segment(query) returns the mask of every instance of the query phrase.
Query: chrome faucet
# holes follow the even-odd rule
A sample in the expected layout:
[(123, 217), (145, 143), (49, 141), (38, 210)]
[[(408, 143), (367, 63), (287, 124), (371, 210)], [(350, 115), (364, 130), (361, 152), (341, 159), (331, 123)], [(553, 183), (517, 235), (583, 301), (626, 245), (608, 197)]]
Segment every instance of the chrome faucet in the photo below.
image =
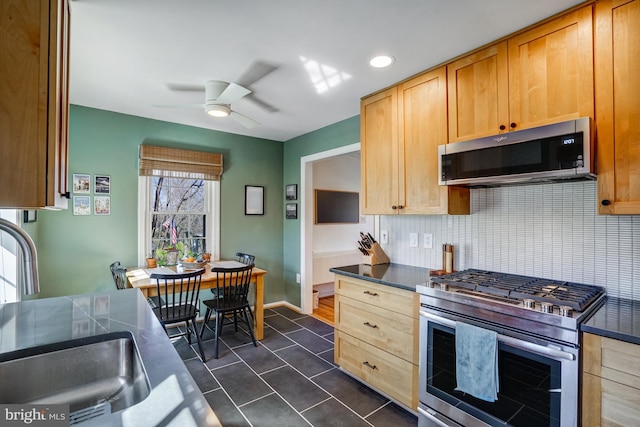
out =
[(39, 293), (39, 281), (37, 261), (37, 253), (35, 245), (31, 237), (22, 229), (16, 225), (4, 219), (0, 218), (0, 231), (5, 231), (16, 240), (22, 251), (24, 263), (23, 267), (25, 288), (24, 291), (25, 295), (31, 295)]

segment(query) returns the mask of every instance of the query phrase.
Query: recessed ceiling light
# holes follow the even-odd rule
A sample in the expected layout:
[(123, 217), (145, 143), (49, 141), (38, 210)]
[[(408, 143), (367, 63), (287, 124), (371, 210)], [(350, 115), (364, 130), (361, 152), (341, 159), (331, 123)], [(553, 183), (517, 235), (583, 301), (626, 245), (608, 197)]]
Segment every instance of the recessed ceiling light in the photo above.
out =
[(373, 67), (378, 68), (382, 68), (387, 67), (394, 63), (395, 60), (393, 56), (387, 55), (380, 55), (372, 58), (369, 63)]

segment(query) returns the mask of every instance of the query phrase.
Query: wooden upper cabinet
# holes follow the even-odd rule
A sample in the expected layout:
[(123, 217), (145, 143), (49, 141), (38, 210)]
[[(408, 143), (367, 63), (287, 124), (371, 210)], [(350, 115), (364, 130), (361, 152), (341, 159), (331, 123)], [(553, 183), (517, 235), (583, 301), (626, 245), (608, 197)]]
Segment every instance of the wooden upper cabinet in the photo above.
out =
[(391, 206), (397, 206), (398, 192), (398, 162), (397, 158), (398, 132), (397, 97), (397, 88), (394, 87), (361, 100), (361, 188), (361, 211), (365, 214), (391, 214), (395, 212)]
[(397, 86), (363, 99), (361, 105), (361, 126), (362, 212), (366, 214), (469, 214), (469, 189), (438, 186), (437, 147), (447, 141), (446, 68), (442, 67), (406, 81)]
[(453, 142), (494, 135), (499, 133), (529, 128), (587, 116), (594, 118), (593, 73), (592, 6), (587, 6), (536, 27), (448, 64), (449, 141)]
[(492, 46), (467, 56), (452, 63), (447, 66), (448, 92), (449, 141), (453, 142), (489, 136), (508, 130), (509, 116), (507, 41)]
[(598, 171), (598, 205), (600, 214), (640, 214), (640, 121), (638, 117), (640, 109), (640, 1), (602, 0), (596, 3), (595, 72), (596, 120), (598, 142), (597, 147)]
[(510, 126), (516, 130), (535, 127), (582, 117), (594, 117), (593, 36), (592, 6), (589, 5), (508, 39), (509, 75), (509, 104)]
[(0, 38), (0, 112), (0, 176), (0, 208), (11, 208), (66, 207), (68, 199), (61, 196), (67, 193), (68, 97), (69, 10), (67, 0), (41, 0), (37, 1), (3, 0), (0, 4), (0, 32), (11, 36)]
[(413, 214), (470, 214), (469, 190), (450, 186), (439, 186), (438, 181), (438, 146), (447, 143), (447, 100), (446, 67), (440, 67), (403, 83), (398, 87), (399, 143), (399, 194), (400, 213)]

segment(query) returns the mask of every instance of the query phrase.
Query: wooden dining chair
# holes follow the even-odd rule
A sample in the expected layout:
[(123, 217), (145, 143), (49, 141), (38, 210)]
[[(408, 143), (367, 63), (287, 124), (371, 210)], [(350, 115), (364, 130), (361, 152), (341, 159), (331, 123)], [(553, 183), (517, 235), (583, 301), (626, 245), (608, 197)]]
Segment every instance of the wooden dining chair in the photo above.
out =
[[(191, 345), (191, 333), (195, 334), (202, 362), (206, 362), (200, 335), (197, 333), (196, 320), (199, 310), (199, 295), (202, 276), (204, 269), (181, 273), (173, 273), (169, 274), (153, 273), (150, 275), (151, 279), (156, 281), (157, 295), (164, 295), (164, 302), (152, 310), (161, 323), (165, 331), (170, 338), (185, 336)], [(166, 324), (185, 323), (185, 331), (170, 336), (167, 330)]]
[(215, 274), (216, 286), (216, 292), (213, 299), (202, 301), (207, 308), (205, 313), (204, 320), (200, 333), (200, 337), (203, 335), (206, 325), (209, 321), (212, 314), (216, 316), (214, 332), (215, 336), (215, 358), (218, 358), (219, 339), (224, 322), (228, 315), (232, 315), (235, 326), (235, 330), (238, 331), (238, 318), (244, 321), (247, 326), (248, 332), (256, 348), (257, 344), (253, 331), (253, 318), (248, 300), (248, 296), (251, 279), (252, 270), (255, 266), (251, 264), (242, 267), (234, 268), (213, 268), (211, 272)]
[(237, 261), (247, 265), (255, 264), (255, 256), (246, 253), (238, 252), (236, 254)]

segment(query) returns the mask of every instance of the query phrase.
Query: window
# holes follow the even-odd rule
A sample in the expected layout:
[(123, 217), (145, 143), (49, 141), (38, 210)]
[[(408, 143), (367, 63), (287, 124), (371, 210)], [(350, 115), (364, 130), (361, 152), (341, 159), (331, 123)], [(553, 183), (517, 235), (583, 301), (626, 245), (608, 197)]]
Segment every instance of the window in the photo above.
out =
[(158, 257), (158, 251), (171, 246), (176, 246), (184, 251), (197, 253), (210, 252), (213, 260), (219, 259), (219, 220), (220, 176), (222, 172), (222, 155), (220, 154), (145, 145), (140, 145), (138, 196), (138, 228), (139, 232), (138, 257), (138, 265), (143, 265), (146, 257), (150, 255)]
[(141, 215), (139, 222), (141, 231), (139, 237), (141, 252), (138, 256), (140, 265), (144, 265), (144, 259), (151, 253), (155, 258), (157, 249), (161, 249), (181, 243), (185, 250), (197, 253), (210, 252), (213, 259), (218, 259), (219, 247), (219, 182), (185, 178), (171, 178), (155, 177), (140, 177), (140, 199), (139, 204)]

